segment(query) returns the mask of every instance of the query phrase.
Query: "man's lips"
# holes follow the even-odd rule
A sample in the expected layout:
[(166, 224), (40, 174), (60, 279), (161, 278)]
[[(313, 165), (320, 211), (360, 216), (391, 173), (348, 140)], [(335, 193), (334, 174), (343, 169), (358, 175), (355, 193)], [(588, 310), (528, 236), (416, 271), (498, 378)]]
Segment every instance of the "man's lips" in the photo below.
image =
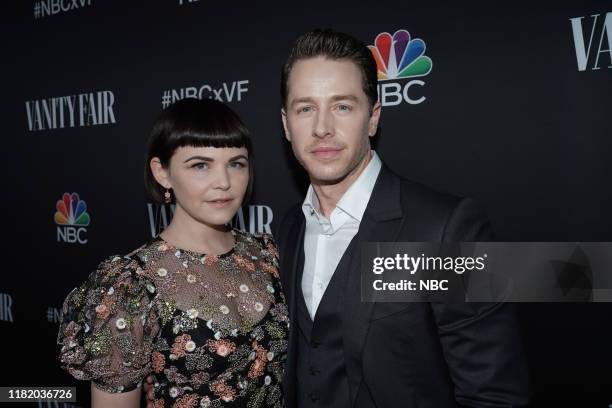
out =
[(318, 158), (322, 158), (326, 159), (335, 157), (339, 154), (342, 149), (343, 148), (337, 147), (331, 147), (333, 146), (326, 147), (323, 146), (312, 149), (311, 152), (314, 155)]

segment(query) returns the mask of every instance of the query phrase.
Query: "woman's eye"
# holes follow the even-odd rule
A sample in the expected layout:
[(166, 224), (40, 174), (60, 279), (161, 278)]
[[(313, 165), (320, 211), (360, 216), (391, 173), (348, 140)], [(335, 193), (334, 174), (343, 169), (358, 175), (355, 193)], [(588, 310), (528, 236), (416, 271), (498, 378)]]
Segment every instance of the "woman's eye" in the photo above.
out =
[(199, 162), (201, 163), (196, 163), (191, 166), (193, 168), (200, 170), (206, 169), (208, 168), (208, 164), (204, 162)]
[(242, 162), (231, 162), (230, 165), (231, 167), (236, 168), (242, 168), (246, 167), (246, 164)]

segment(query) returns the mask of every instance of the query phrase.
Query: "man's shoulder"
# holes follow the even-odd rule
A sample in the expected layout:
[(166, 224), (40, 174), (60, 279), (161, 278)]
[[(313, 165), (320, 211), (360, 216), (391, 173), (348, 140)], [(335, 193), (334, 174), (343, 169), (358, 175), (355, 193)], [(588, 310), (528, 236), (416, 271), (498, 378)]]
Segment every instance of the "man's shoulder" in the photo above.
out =
[(464, 198), (456, 195), (441, 191), (435, 188), (399, 175), (385, 166), (381, 171), (381, 176), (391, 178), (399, 187), (399, 196), (401, 203), (402, 209), (423, 209), (431, 212), (436, 211), (448, 212), (453, 210)]
[(378, 202), (377, 207), (384, 200), (394, 200), (398, 211), (406, 221), (405, 225), (409, 226), (406, 233), (415, 239), (428, 240), (470, 241), (491, 240), (492, 236), (490, 223), (479, 205), (472, 199), (459, 196), (440, 191), (424, 184), (399, 176), (387, 168), (380, 175), (386, 179), (385, 185), (393, 187), (386, 188), (380, 196), (371, 198)]

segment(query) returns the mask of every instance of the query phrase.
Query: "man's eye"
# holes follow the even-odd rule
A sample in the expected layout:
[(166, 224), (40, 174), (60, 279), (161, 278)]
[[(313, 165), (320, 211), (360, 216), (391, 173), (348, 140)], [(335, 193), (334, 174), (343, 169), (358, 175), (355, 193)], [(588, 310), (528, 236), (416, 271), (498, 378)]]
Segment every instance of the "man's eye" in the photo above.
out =
[(345, 104), (342, 104), (338, 105), (338, 110), (343, 111), (349, 111), (351, 110), (351, 106)]
[(313, 108), (309, 106), (305, 106), (303, 107), (302, 107), (298, 109), (298, 113), (307, 113), (311, 111), (312, 109)]
[(204, 162), (199, 162), (201, 163), (196, 163), (191, 166), (193, 168), (200, 170), (206, 169), (208, 168), (208, 164)]

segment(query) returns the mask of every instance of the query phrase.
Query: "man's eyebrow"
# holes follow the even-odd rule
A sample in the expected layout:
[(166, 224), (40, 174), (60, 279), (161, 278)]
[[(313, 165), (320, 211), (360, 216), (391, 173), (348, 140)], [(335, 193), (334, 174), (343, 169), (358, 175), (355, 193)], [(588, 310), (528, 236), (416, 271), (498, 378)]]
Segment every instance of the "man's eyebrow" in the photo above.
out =
[[(349, 100), (354, 102), (358, 102), (359, 98), (355, 95), (351, 94), (340, 94), (338, 95), (333, 95), (330, 99), (334, 102), (345, 100)], [(297, 98), (291, 101), (291, 106), (293, 106), (297, 104), (302, 103), (314, 102), (314, 99), (310, 97), (300, 97), (302, 98)]]
[(195, 155), (197, 156), (193, 156), (185, 160), (184, 163), (186, 163), (192, 160), (200, 160), (205, 161), (212, 162), (215, 160), (212, 158), (203, 156), (199, 156)]
[(300, 97), (302, 98), (297, 98), (291, 101), (291, 106), (301, 103), (313, 102), (314, 100), (310, 97)]
[(344, 95), (335, 95), (331, 98), (333, 102), (344, 100), (349, 100), (354, 102), (358, 102), (359, 100), (357, 96), (352, 94), (346, 94)]

